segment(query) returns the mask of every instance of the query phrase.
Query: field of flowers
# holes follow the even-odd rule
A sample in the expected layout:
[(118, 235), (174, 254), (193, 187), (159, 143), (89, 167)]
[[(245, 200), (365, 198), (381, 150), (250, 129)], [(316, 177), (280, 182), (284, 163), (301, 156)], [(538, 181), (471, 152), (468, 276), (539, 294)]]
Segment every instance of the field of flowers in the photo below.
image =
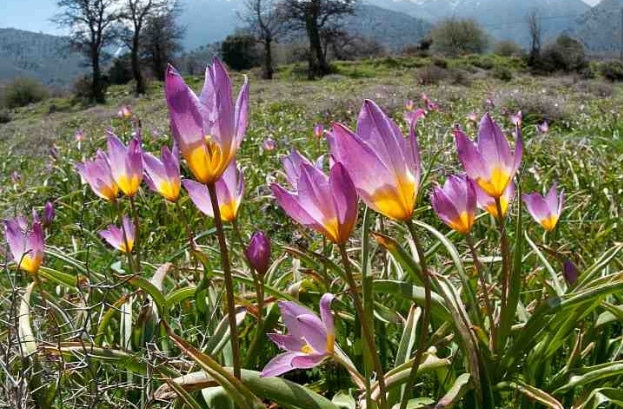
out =
[(111, 90), (109, 106), (60, 110), (61, 100), (25, 108), (0, 129), (5, 260), (0, 281), (0, 406), (52, 408), (96, 407), (287, 408), (314, 409), (359, 408), (587, 408), (623, 407), (623, 200), (623, 140), (618, 87), (576, 78), (534, 78), (523, 74), (508, 82), (477, 75), (468, 83), (421, 84), (411, 68), (379, 66), (377, 76), (352, 74), (371, 71), (371, 66), (343, 66), (344, 72), (313, 83), (284, 78), (270, 83), (230, 73), (216, 60), (201, 78), (183, 78), (170, 66), (164, 84), (155, 84), (149, 97), (131, 100), (122, 88)]

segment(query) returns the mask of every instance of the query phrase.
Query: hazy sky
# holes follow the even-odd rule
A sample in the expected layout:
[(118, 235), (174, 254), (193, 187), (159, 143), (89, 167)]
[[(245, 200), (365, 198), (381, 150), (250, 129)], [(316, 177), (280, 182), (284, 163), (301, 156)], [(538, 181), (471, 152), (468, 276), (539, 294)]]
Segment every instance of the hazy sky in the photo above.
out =
[[(7, 27), (11, 27), (36, 32), (41, 32), (53, 34), (64, 34), (63, 30), (59, 28), (49, 20), (58, 12), (55, 0), (0, 0), (0, 28)], [(601, 0), (582, 0), (587, 3), (593, 5)]]

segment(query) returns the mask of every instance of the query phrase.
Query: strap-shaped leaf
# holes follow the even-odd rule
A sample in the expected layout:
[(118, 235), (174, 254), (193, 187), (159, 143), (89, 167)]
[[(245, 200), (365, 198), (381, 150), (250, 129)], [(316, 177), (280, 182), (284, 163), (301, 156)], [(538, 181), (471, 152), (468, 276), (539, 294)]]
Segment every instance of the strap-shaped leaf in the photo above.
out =
[(551, 409), (565, 409), (563, 405), (559, 401), (549, 394), (533, 386), (529, 385), (522, 381), (518, 381), (514, 382), (501, 382), (496, 385), (497, 389), (502, 390), (517, 390), (531, 400), (538, 402)]

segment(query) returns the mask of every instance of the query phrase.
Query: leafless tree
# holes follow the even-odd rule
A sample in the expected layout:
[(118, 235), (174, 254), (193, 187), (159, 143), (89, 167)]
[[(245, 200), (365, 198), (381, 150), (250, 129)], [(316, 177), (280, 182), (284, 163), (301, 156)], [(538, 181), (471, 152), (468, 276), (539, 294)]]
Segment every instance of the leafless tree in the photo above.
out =
[(323, 76), (330, 73), (330, 67), (328, 63), (323, 49), (322, 42), (321, 33), (324, 28), (337, 23), (342, 16), (354, 13), (355, 7), (359, 2), (359, 0), (281, 0), (279, 7), (283, 9), (285, 19), (290, 22), (291, 27), (295, 29), (301, 29), (306, 32), (309, 42), (309, 68), (308, 75), (310, 79)]
[(163, 13), (155, 14), (148, 18), (142, 34), (141, 45), (142, 49), (141, 56), (151, 70), (153, 74), (158, 80), (163, 81), (167, 63), (172, 62), (176, 54), (183, 50), (180, 41), (184, 35), (185, 29), (179, 25), (176, 20), (181, 10), (177, 3), (173, 8)]
[(163, 14), (174, 6), (175, 1), (169, 0), (123, 0), (123, 8), (119, 18), (126, 24), (124, 32), (123, 39), (130, 50), (131, 56), (131, 65), (133, 77), (135, 81), (135, 95), (145, 94), (145, 81), (141, 69), (140, 59), (141, 43), (141, 34), (147, 22), (150, 17)]
[(284, 16), (279, 7), (278, 0), (244, 0), (245, 11), (240, 17), (247, 25), (253, 34), (264, 47), (262, 79), (273, 79), (272, 44), (285, 32), (287, 27), (284, 23)]
[(114, 25), (119, 16), (116, 0), (58, 0), (57, 5), (61, 12), (54, 17), (54, 21), (60, 26), (69, 28), (71, 33), (70, 37), (72, 46), (79, 51), (83, 53), (92, 69), (91, 88), (93, 100), (98, 103), (106, 102), (104, 93), (105, 85), (103, 81), (101, 69), (101, 58), (104, 47), (111, 44), (115, 36)]
[(528, 63), (531, 67), (535, 65), (539, 57), (541, 49), (542, 28), (540, 18), (537, 10), (535, 8), (527, 17), (527, 22), (529, 31), (530, 39), (530, 50), (529, 59)]

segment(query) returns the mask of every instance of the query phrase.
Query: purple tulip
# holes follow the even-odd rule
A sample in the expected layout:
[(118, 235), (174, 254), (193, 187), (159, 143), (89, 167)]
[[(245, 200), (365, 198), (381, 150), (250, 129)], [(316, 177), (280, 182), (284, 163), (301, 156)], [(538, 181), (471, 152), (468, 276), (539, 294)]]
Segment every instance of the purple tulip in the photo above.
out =
[(557, 194), (557, 183), (554, 183), (547, 195), (544, 197), (537, 193), (524, 194), (523, 199), (528, 211), (535, 220), (543, 226), (547, 231), (551, 231), (555, 228), (560, 216), (564, 202), (564, 191), (561, 191), (560, 195)]
[(110, 245), (124, 253), (130, 252), (132, 251), (135, 239), (135, 227), (130, 218), (124, 215), (122, 222), (122, 227), (121, 229), (114, 225), (109, 225), (106, 230), (100, 231), (99, 235), (110, 244)]
[(161, 150), (161, 160), (148, 153), (143, 153), (143, 164), (145, 171), (145, 179), (150, 189), (160, 194), (166, 199), (172, 202), (177, 201), (179, 197), (181, 182), (179, 162), (179, 154), (176, 146), (173, 147), (172, 153), (167, 146), (163, 146)]
[(521, 126), (523, 116), (521, 111), (519, 111), (515, 114), (512, 114), (510, 115), (510, 119), (511, 123), (515, 126)]
[(569, 259), (566, 259), (563, 264), (563, 276), (568, 285), (574, 285), (577, 281), (579, 277), (579, 272), (576, 265)]
[(11, 174), (10, 178), (12, 183), (15, 184), (19, 184), (21, 180), (21, 174), (17, 171), (15, 170), (11, 172)]
[(313, 129), (314, 136), (319, 139), (323, 136), (325, 132), (322, 124), (316, 124)]
[(108, 150), (108, 159), (113, 178), (121, 191), (126, 195), (132, 197), (137, 193), (143, 178), (143, 154), (140, 145), (139, 139), (134, 138), (126, 148), (113, 132), (109, 132), (107, 140)]
[(319, 157), (314, 163), (299, 153), (296, 149), (292, 149), (289, 155), (282, 158), (282, 163), (287, 181), (293, 189), (297, 190), (297, 183), (301, 173), (301, 165), (305, 164), (313, 166), (322, 171), (323, 167), (324, 155)]
[(340, 123), (334, 124), (329, 140), (331, 152), (336, 161), (341, 162), (346, 169), (363, 201), (374, 210), (390, 218), (403, 221), (411, 220), (419, 187), (421, 170), (419, 150), (415, 135), (416, 120), (411, 122), (409, 138), (405, 139), (397, 125), (371, 100), (366, 100), (359, 115), (356, 134)]
[(50, 226), (55, 216), (55, 211), (54, 206), (52, 202), (48, 201), (46, 203), (44, 207), (43, 216), (42, 223), (43, 221), (43, 227), (47, 227), (46, 228)]
[[(272, 184), (271, 188), (278, 202), (288, 215), (301, 224), (319, 232), (335, 243), (345, 243), (350, 236), (357, 220), (357, 195), (355, 187), (344, 167), (341, 163), (335, 163), (332, 167), (328, 177), (319, 169), (304, 160), (299, 166), (298, 175), (292, 184), (295, 190), (291, 192), (276, 184)], [(293, 174), (289, 176), (297, 176)]]
[(233, 160), (245, 134), (248, 122), (249, 108), (249, 87), (246, 78), (235, 104), (233, 100), (231, 79), (219, 59), (214, 59), (214, 63), (206, 68), (204, 87), (199, 97), (186, 85), (182, 77), (172, 66), (168, 66), (165, 77), (165, 94), (170, 114), (172, 133), (191, 171), (197, 180), (203, 183), (215, 183)]
[(478, 132), (478, 144), (474, 144), (459, 128), (454, 130), (459, 158), (468, 176), (472, 179), (489, 195), (494, 198), (500, 198), (513, 178), (520, 165), (523, 152), (523, 146), (520, 129), (516, 126), (517, 138), (515, 150), (512, 155), (507, 140), (498, 125), (494, 122), (489, 113), (482, 118)]
[(84, 140), (85, 136), (84, 131), (81, 129), (77, 129), (74, 134), (75, 141), (79, 143), (80, 143)]
[(442, 221), (452, 229), (462, 234), (468, 234), (471, 230), (474, 222), (476, 206), (476, 195), (473, 183), (466, 175), (459, 176), (451, 176), (445, 183), (443, 187), (435, 186), (431, 197), (431, 203), (435, 212)]
[(117, 116), (122, 119), (128, 119), (132, 116), (132, 112), (129, 106), (125, 105), (121, 107), (117, 113)]
[(412, 124), (410, 123), (416, 122), (420, 119), (426, 116), (426, 111), (422, 109), (418, 108), (418, 109), (407, 111), (404, 114), (404, 119), (407, 123)]
[(537, 129), (540, 133), (544, 134), (549, 132), (549, 125), (547, 121), (543, 121), (543, 122), (537, 125)]
[(41, 221), (36, 217), (33, 218), (32, 228), (29, 230), (27, 220), (23, 216), (19, 216), (14, 219), (3, 221), (6, 239), (16, 264), (18, 268), (33, 275), (37, 274), (44, 257), (44, 235)]
[(274, 150), (276, 146), (276, 142), (271, 138), (266, 138), (263, 142), (263, 149), (266, 151), (272, 151)]
[(325, 293), (320, 300), (320, 318), (310, 310), (294, 302), (279, 302), (279, 306), (285, 326), (288, 330), (288, 335), (274, 334), (268, 334), (270, 339), (285, 352), (272, 359), (263, 369), (260, 376), (265, 377), (278, 376), (294, 369), (307, 369), (319, 365), (324, 359), (333, 355), (335, 348), (334, 322), (330, 306), (334, 298), (333, 294)]
[(475, 123), (477, 123), (477, 114), (474, 112), (470, 112), (466, 117), (468, 121)]
[[(498, 215), (497, 206), (494, 198), (490, 196), (476, 184), (474, 184), (477, 200), (478, 207), (484, 210), (496, 219), (500, 219), (500, 215)], [(499, 199), (502, 212), (501, 217), (505, 217), (507, 213), (510, 204), (514, 198), (515, 194), (515, 185), (512, 181), (507, 187), (502, 195)]]
[(406, 111), (413, 111), (415, 108), (415, 104), (413, 100), (410, 99), (406, 101), (405, 106)]
[[(235, 161), (232, 161), (222, 176), (215, 184), (216, 191), (221, 217), (224, 221), (230, 222), (236, 219), (239, 206), (241, 202), (244, 191), (244, 181), (242, 172), (237, 167)], [(185, 179), (182, 183), (196, 207), (203, 213), (210, 217), (214, 217), (212, 203), (210, 199), (208, 188), (203, 184), (191, 180)]]
[(266, 274), (270, 265), (271, 248), (269, 239), (264, 232), (259, 231), (254, 233), (245, 252), (247, 259), (251, 265), (257, 272), (258, 274), (262, 275)]
[(90, 185), (94, 193), (105, 200), (112, 201), (116, 200), (119, 188), (117, 184), (113, 178), (111, 169), (107, 157), (102, 151), (98, 150), (95, 159), (86, 161), (76, 166), (77, 171), (81, 175), (82, 179)]

